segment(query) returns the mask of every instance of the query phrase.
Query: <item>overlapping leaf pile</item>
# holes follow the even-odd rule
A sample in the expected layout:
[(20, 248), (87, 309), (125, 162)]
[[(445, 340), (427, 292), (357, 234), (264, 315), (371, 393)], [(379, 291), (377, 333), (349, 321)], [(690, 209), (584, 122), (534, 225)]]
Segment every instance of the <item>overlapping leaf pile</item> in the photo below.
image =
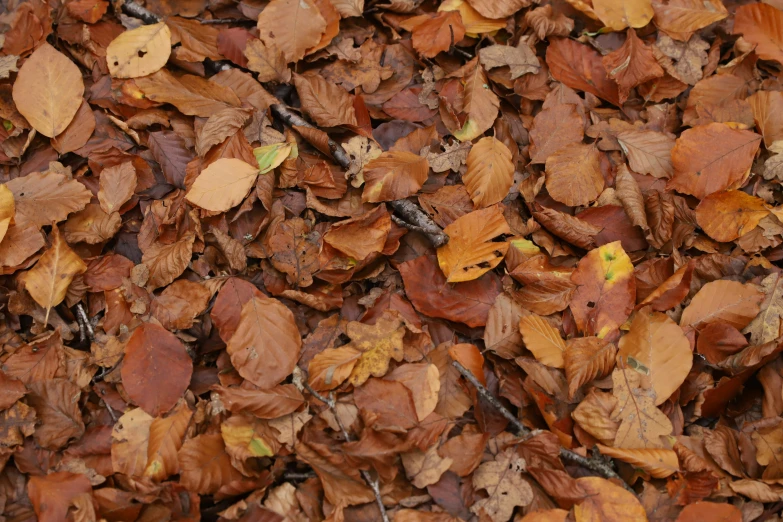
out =
[(4, 521), (147, 521), (151, 520), (481, 522), (779, 520), (783, 499), (783, 239), (783, 3), (709, 0), (470, 0), (366, 2), (362, 0), (148, 0), (145, 5), (127, 0), (14, 1), (0, 18), (0, 255), (2, 315), (0, 369), (0, 507)]

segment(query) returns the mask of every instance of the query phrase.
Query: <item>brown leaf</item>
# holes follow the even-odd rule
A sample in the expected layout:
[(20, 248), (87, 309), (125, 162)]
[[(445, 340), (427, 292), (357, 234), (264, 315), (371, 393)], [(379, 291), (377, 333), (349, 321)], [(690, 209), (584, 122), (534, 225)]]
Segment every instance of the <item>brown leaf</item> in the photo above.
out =
[(483, 463), (473, 474), (473, 486), (477, 489), (485, 489), (489, 496), (479, 500), (470, 508), (474, 514), (483, 514), (494, 522), (504, 522), (510, 519), (515, 506), (527, 506), (533, 499), (533, 491), (523, 478), (522, 473), (526, 468), (525, 460), (519, 457), (513, 449), (507, 449), (506, 451), (497, 455), (494, 460)]
[(617, 405), (617, 400), (611, 393), (601, 391), (596, 388), (591, 388), (588, 394), (578, 405), (571, 415), (582, 429), (600, 441), (606, 444), (613, 444), (620, 425), (620, 421), (612, 418), (612, 413)]
[(535, 117), (530, 131), (531, 149), (531, 163), (545, 163), (547, 158), (557, 151), (573, 143), (581, 143), (584, 136), (584, 123), (574, 104), (566, 103), (542, 109)]
[(675, 174), (666, 187), (683, 193), (693, 195), (700, 199), (715, 192), (739, 187), (744, 181), (761, 141), (761, 136), (747, 130), (736, 130), (722, 123), (713, 123), (684, 130), (671, 152)]
[(422, 363), (409, 363), (397, 367), (384, 378), (402, 383), (411, 393), (414, 403), (418, 420), (422, 423), (437, 407), (440, 384), (439, 370), (434, 364)]
[(486, 18), (495, 19), (505, 18), (512, 15), (518, 11), (523, 7), (527, 7), (529, 4), (527, 0), (500, 0), (496, 1), (490, 0), (469, 0), (469, 4), (479, 13)]
[(157, 416), (167, 412), (175, 405), (188, 387), (193, 370), (193, 363), (184, 346), (173, 334), (155, 324), (147, 323), (135, 329), (126, 346), (121, 373), (124, 387), (130, 398), (146, 412), (153, 416)]
[(546, 54), (546, 61), (552, 75), (557, 80), (574, 89), (588, 92), (615, 105), (620, 105), (617, 84), (609, 79), (603, 66), (601, 54), (587, 46), (572, 40), (561, 38), (552, 38)]
[(419, 488), (425, 488), (430, 485), (437, 483), (440, 479), (443, 473), (447, 471), (453, 462), (451, 458), (447, 457), (440, 457), (437, 446), (432, 446), (425, 452), (415, 450), (412, 452), (402, 454), (401, 459), (407, 475), (413, 485)]
[(630, 464), (645, 471), (655, 478), (665, 478), (672, 475), (680, 470), (677, 454), (671, 449), (652, 448), (648, 449), (621, 449), (609, 447), (602, 445), (597, 445), (602, 454), (609, 456)]
[(746, 40), (755, 46), (754, 52), (762, 59), (773, 60), (783, 64), (783, 40), (778, 29), (783, 22), (783, 13), (771, 5), (765, 4), (741, 6), (737, 9), (734, 22), (734, 33), (743, 35)]
[(709, 236), (717, 241), (724, 242), (733, 241), (755, 229), (759, 222), (770, 213), (762, 199), (751, 196), (739, 190), (729, 190), (731, 191), (713, 193), (705, 197), (697, 207), (695, 212), (697, 223)]
[(226, 212), (243, 201), (255, 183), (258, 173), (258, 168), (239, 159), (227, 158), (221, 158), (210, 165), (199, 174), (186, 196), (187, 200), (203, 209), (215, 212)]
[(674, 170), (670, 153), (676, 142), (664, 134), (653, 131), (640, 131), (632, 130), (622, 132), (617, 134), (617, 140), (627, 157), (632, 170), (639, 173), (652, 175), (657, 178), (668, 178), (672, 177)]
[(181, 484), (189, 490), (203, 494), (212, 494), (218, 491), (221, 487), (242, 479), (242, 474), (232, 466), (230, 458), (226, 450), (223, 438), (220, 434), (202, 434), (188, 440), (183, 444), (178, 453)]
[(64, 379), (53, 379), (51, 380), (32, 383), (28, 386), (30, 391), (27, 397), (28, 402), (35, 410), (38, 418), (42, 424), (35, 429), (34, 438), (37, 444), (48, 449), (57, 450), (65, 446), (71, 438), (78, 439), (84, 434), (85, 428), (79, 406), (81, 391), (77, 386)]
[(627, 27), (636, 28), (640, 28), (646, 26), (653, 17), (653, 11), (650, 0), (633, 0), (629, 1), (621, 0), (594, 0), (593, 5), (593, 9), (595, 14), (605, 25), (613, 30), (618, 31)]
[(401, 264), (399, 269), (403, 278), (406, 294), (418, 311), (431, 317), (438, 317), (464, 323), (472, 327), (485, 326), (490, 308), (501, 291), (499, 281), (491, 272), (478, 279), (462, 283), (448, 284), (434, 257), (425, 255)]
[(66, 293), (75, 276), (83, 273), (87, 270), (87, 266), (84, 262), (68, 245), (60, 234), (55, 224), (52, 230), (52, 243), (50, 248), (44, 252), (35, 267), (19, 276), (20, 281), (28, 292), (39, 305), (46, 309), (46, 317), (45, 322), (47, 322), (51, 308), (58, 305), (65, 299)]
[(616, 368), (612, 374), (613, 390), (617, 403), (611, 415), (612, 420), (620, 423), (613, 445), (617, 448), (640, 449), (659, 448), (664, 447), (663, 438), (672, 434), (673, 428), (671, 421), (655, 406), (656, 398), (655, 392), (651, 388), (642, 386), (643, 375), (635, 370)]
[(476, 58), (475, 58), (471, 63), (466, 66), (463, 79), (464, 83), (464, 90), (463, 111), (466, 116), (465, 122), (460, 130), (452, 132), (453, 136), (461, 141), (470, 141), (481, 135), (492, 126), (498, 114), (499, 100), (496, 94), (490, 89), (486, 87), (488, 82), (485, 71)]
[(764, 295), (754, 284), (743, 284), (735, 281), (725, 280), (720, 280), (706, 283), (693, 298), (683, 312), (680, 322), (681, 327), (690, 326), (697, 329), (701, 329), (709, 323), (718, 322), (726, 323), (738, 329), (744, 328), (759, 312), (761, 303), (764, 299)]
[(557, 368), (564, 368), (564, 353), (566, 349), (566, 344), (562, 339), (559, 332), (546, 321), (539, 316), (532, 314), (520, 318), (519, 325), (519, 329), (524, 340), (525, 347), (532, 352), (538, 361), (545, 365)]
[[(631, 89), (643, 83), (663, 76), (664, 72), (653, 56), (653, 51), (640, 40), (633, 29), (628, 29), (625, 41), (621, 47), (603, 57), (602, 62), (610, 78), (616, 81), (619, 87), (619, 99), (622, 103), (627, 99)], [(636, 1), (634, 2), (620, 2), (626, 5), (637, 5), (644, 2)], [(650, 7), (649, 13), (653, 12)]]
[(241, 102), (237, 96), (232, 90), (213, 81), (208, 81), (200, 77), (192, 75), (185, 75), (176, 77), (164, 69), (147, 76), (135, 79), (135, 83), (148, 99), (161, 103), (169, 103), (173, 105), (184, 114), (207, 118), (220, 111), (227, 108), (240, 106)]
[(13, 100), (17, 109), (36, 131), (47, 137), (53, 138), (62, 133), (73, 119), (83, 102), (84, 85), (81, 73), (75, 64), (45, 41), (23, 64), (13, 85)]
[(94, 132), (96, 125), (96, 118), (87, 102), (83, 101), (76, 114), (64, 131), (51, 140), (52, 147), (61, 154), (75, 151), (83, 147), (88, 141)]
[(220, 396), (221, 400), (227, 409), (235, 413), (245, 412), (261, 419), (271, 419), (278, 418), (296, 411), (304, 402), (304, 398), (294, 385), (285, 384), (266, 390), (259, 389), (246, 383), (239, 387), (216, 387), (212, 389)]
[(693, 33), (709, 25), (726, 18), (728, 13), (722, 2), (718, 0), (709, 0), (705, 1), (697, 0), (653, 0), (652, 5), (654, 13), (654, 22), (657, 27), (679, 40), (687, 41)]
[(163, 480), (179, 472), (178, 452), (182, 445), (186, 430), (189, 426), (193, 413), (184, 401), (180, 401), (174, 409), (165, 417), (156, 417), (149, 426), (149, 434), (146, 455), (146, 465), (143, 475), (157, 481)]
[(362, 195), (362, 201), (374, 203), (406, 198), (417, 193), (427, 179), (429, 170), (428, 160), (418, 155), (403, 151), (387, 151), (370, 160), (364, 167), (365, 186)]
[(291, 78), (291, 71), (287, 66), (286, 58), (282, 51), (273, 43), (267, 46), (262, 40), (255, 38), (249, 38), (243, 53), (243, 57), (246, 58), (246, 67), (252, 71), (258, 73), (258, 80), (264, 82), (275, 81), (290, 82)]
[(258, 17), (259, 38), (268, 46), (275, 46), (282, 50), (287, 62), (298, 62), (319, 42), (326, 29), (326, 22), (315, 4), (312, 0), (272, 0), (261, 12)]
[(276, 269), (289, 275), (293, 283), (302, 287), (310, 286), (313, 282), (312, 275), (318, 271), (320, 267), (318, 256), (320, 252), (320, 244), (317, 232), (312, 231), (305, 221), (300, 218), (292, 218), (279, 224), (269, 239), (269, 246), (272, 252), (270, 259), (271, 263)]
[(243, 127), (250, 116), (249, 112), (241, 109), (227, 108), (216, 113), (209, 117), (196, 136), (196, 144), (195, 148), (198, 155), (202, 157), (205, 156), (211, 147), (220, 143), (230, 136), (233, 135)]
[(479, 51), (481, 64), (488, 70), (493, 68), (506, 66), (510, 67), (511, 78), (512, 80), (529, 73), (536, 74), (540, 69), (540, 62), (529, 46), (523, 43), (515, 47), (508, 45), (494, 45), (483, 48)]
[(595, 247), (595, 237), (601, 232), (602, 228), (589, 223), (577, 217), (550, 208), (542, 207), (532, 213), (534, 218), (545, 228), (553, 234), (560, 238), (581, 248), (587, 249), (591, 249)]
[(46, 475), (31, 477), (27, 487), (27, 493), (40, 522), (59, 522), (67, 519), (69, 508), (73, 500), (79, 495), (92, 492), (90, 481), (85, 475), (62, 471)]
[(191, 260), (195, 238), (194, 233), (189, 233), (180, 239), (170, 244), (164, 244), (156, 241), (146, 249), (142, 257), (142, 261), (149, 271), (149, 277), (147, 281), (148, 288), (152, 290), (168, 285), (184, 272)]
[(135, 168), (131, 162), (126, 162), (119, 165), (104, 169), (101, 173), (99, 183), (98, 199), (102, 210), (108, 214), (119, 211), (122, 206), (133, 197), (137, 184), (137, 177)]
[(597, 378), (601, 378), (609, 374), (614, 366), (617, 350), (614, 344), (597, 337), (584, 337), (567, 339), (564, 355), (564, 366), (568, 384), (569, 398), (573, 398), (581, 386)]
[(323, 391), (336, 388), (342, 384), (348, 378), (361, 357), (363, 352), (352, 346), (343, 346), (333, 349), (328, 349), (321, 352), (314, 357), (310, 362), (308, 370), (309, 376), (309, 383), (316, 391)]
[(600, 520), (606, 522), (643, 522), (648, 519), (644, 509), (637, 498), (633, 494), (605, 479), (598, 477), (584, 477), (577, 479), (577, 483), (586, 491), (585, 499), (574, 507), (575, 522), (589, 522), (595, 520)]
[(146, 467), (150, 428), (154, 418), (140, 408), (134, 408), (126, 411), (118, 420), (112, 430), (112, 442), (111, 446), (112, 468), (115, 473), (121, 473), (130, 477), (141, 477)]
[(16, 211), (15, 223), (28, 222), (39, 228), (66, 219), (69, 214), (83, 209), (90, 201), (92, 194), (80, 183), (67, 177), (63, 174), (52, 172), (43, 173), (35, 172), (13, 179), (6, 184), (13, 194)]
[(240, 320), (236, 330), (227, 343), (227, 351), (235, 368), (243, 377), (262, 389), (272, 388), (285, 379), (293, 370), (299, 357), (301, 340), (293, 315), (289, 309), (278, 300), (253, 297), (242, 306)]
[(518, 356), (522, 355), (523, 339), (518, 326), (521, 318), (529, 313), (516, 300), (504, 293), (499, 295), (490, 309), (484, 333), (484, 344), (487, 350), (493, 351), (499, 356), (505, 359), (512, 359)]
[(460, 42), (465, 35), (465, 29), (459, 11), (444, 11), (436, 14), (413, 27), (412, 31), (412, 43), (414, 48), (422, 56), (426, 58), (433, 58), (442, 51), (447, 51), (454, 45)]
[(341, 125), (358, 125), (353, 105), (353, 97), (344, 89), (326, 80), (318, 75), (301, 76), (295, 73), (294, 80), (304, 111), (312, 117), (318, 125), (329, 127)]
[(366, 424), (376, 431), (388, 431), (396, 433), (404, 433), (418, 424), (418, 419), (411, 392), (401, 383), (379, 379), (371, 378), (355, 389), (354, 396), (356, 405), (359, 409)]
[(584, 144), (570, 144), (549, 156), (546, 161), (546, 187), (551, 197), (557, 201), (569, 206), (584, 206), (595, 200), (604, 188), (604, 179), (601, 173), (600, 160), (600, 153), (596, 146)]

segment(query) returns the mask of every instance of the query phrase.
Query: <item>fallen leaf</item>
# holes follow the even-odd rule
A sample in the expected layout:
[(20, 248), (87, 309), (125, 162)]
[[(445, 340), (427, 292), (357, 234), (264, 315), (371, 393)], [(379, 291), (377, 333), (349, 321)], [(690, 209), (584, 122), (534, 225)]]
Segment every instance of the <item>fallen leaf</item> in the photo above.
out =
[(750, 131), (733, 129), (722, 123), (713, 123), (684, 130), (671, 152), (674, 175), (666, 187), (683, 193), (693, 195), (700, 199), (712, 193), (739, 187), (746, 177), (762, 137)]
[(353, 97), (344, 89), (332, 83), (317, 75), (302, 76), (294, 74), (294, 82), (302, 104), (302, 108), (313, 118), (318, 125), (330, 127), (341, 125), (358, 125), (353, 105)]
[(27, 492), (39, 522), (57, 522), (66, 520), (71, 502), (80, 494), (92, 492), (92, 487), (88, 478), (84, 475), (64, 471), (40, 476), (31, 477), (27, 487)]
[(157, 416), (169, 411), (184, 394), (189, 385), (193, 370), (193, 363), (181, 341), (172, 333), (155, 324), (148, 323), (140, 326), (134, 331), (127, 343), (121, 371), (123, 386), (131, 399), (150, 415)]
[(663, 178), (667, 179), (673, 176), (675, 170), (672, 164), (671, 153), (676, 141), (663, 134), (653, 131), (625, 131), (617, 134), (617, 140), (627, 157), (632, 170), (639, 173), (652, 175), (657, 178)]
[(19, 279), (27, 291), (39, 305), (46, 309), (46, 315), (45, 322), (47, 322), (51, 308), (58, 305), (65, 299), (66, 293), (74, 278), (87, 270), (87, 266), (81, 258), (68, 245), (62, 237), (56, 225), (52, 227), (51, 242), (51, 247), (46, 250), (34, 267), (30, 270), (20, 275)]
[(268, 46), (274, 46), (280, 49), (289, 63), (301, 60), (308, 52), (312, 48), (319, 43), (323, 34), (326, 30), (326, 22), (313, 0), (272, 0), (261, 12), (258, 17), (259, 38)]
[(704, 197), (695, 210), (696, 220), (699, 225), (711, 238), (721, 242), (733, 241), (755, 229), (763, 218), (770, 214), (763, 200), (749, 195), (739, 190), (713, 193)]
[(635, 280), (633, 276), (633, 266), (629, 258), (622, 248), (618, 240), (589, 252), (579, 263), (576, 271), (571, 275), (571, 280), (578, 285), (570, 305), (577, 328), (588, 335), (595, 335), (602, 338), (617, 330), (630, 314), (635, 300)]
[(186, 430), (189, 426), (193, 413), (184, 401), (180, 401), (174, 409), (166, 416), (154, 418), (149, 427), (149, 433), (145, 463), (143, 475), (157, 481), (161, 481), (179, 472), (179, 466), (177, 454), (182, 445)]
[(665, 478), (672, 475), (680, 470), (677, 454), (674, 450), (657, 448), (647, 449), (621, 449), (598, 445), (598, 447), (602, 454), (628, 463), (648, 473), (655, 478)]
[(427, 58), (433, 58), (440, 52), (447, 51), (454, 45), (460, 42), (465, 35), (465, 29), (459, 11), (445, 11), (438, 13), (418, 24), (412, 30), (412, 43), (414, 48), (423, 56)]
[(36, 131), (47, 137), (53, 138), (63, 132), (74, 118), (83, 101), (84, 85), (81, 73), (74, 63), (45, 41), (22, 65), (13, 86), (13, 100), (17, 109)]
[(119, 211), (122, 206), (133, 197), (137, 184), (137, 176), (136, 171), (131, 162), (126, 162), (119, 165), (105, 169), (101, 173), (99, 184), (98, 199), (103, 210), (108, 214)]
[(565, 364), (564, 359), (564, 353), (566, 350), (566, 344), (561, 337), (559, 332), (546, 321), (537, 315), (531, 314), (521, 318), (519, 322), (519, 329), (524, 340), (525, 347), (533, 353), (537, 360), (543, 364), (556, 368), (563, 368)]
[(559, 104), (553, 107), (545, 108), (535, 116), (530, 132), (531, 148), (531, 163), (545, 163), (548, 158), (557, 151), (573, 143), (581, 143), (584, 137), (584, 121), (577, 111), (576, 104)]
[(488, 70), (498, 67), (506, 66), (510, 67), (511, 79), (515, 79), (525, 74), (536, 73), (540, 70), (540, 62), (531, 49), (526, 44), (522, 44), (515, 47), (507, 45), (494, 45), (483, 48), (479, 51), (480, 61), (484, 68)]
[(498, 453), (494, 460), (486, 462), (475, 471), (473, 477), (473, 487), (477, 489), (485, 489), (490, 496), (478, 500), (471, 508), (471, 512), (478, 515), (482, 513), (494, 522), (504, 522), (510, 519), (515, 506), (527, 506), (533, 499), (533, 491), (522, 475), (526, 468), (525, 460), (518, 456), (513, 449), (507, 449), (502, 453)]
[(415, 487), (423, 489), (430, 485), (437, 483), (440, 479), (443, 473), (448, 470), (452, 463), (452, 459), (447, 457), (443, 458), (438, 454), (438, 450), (436, 446), (432, 446), (426, 452), (416, 451), (407, 453), (403, 453), (401, 459), (407, 475)]
[(783, 64), (783, 39), (777, 28), (783, 23), (783, 12), (768, 4), (739, 6), (735, 14), (734, 27), (734, 34), (742, 34), (747, 41), (755, 46), (754, 52), (763, 60), (773, 60)]
[(643, 386), (643, 375), (636, 370), (616, 368), (612, 374), (613, 386), (613, 393), (617, 401), (615, 408), (611, 414), (611, 420), (620, 423), (613, 445), (617, 448), (634, 449), (647, 449), (664, 447), (663, 438), (672, 434), (673, 428), (671, 421), (655, 405), (657, 398), (655, 392), (648, 386)]
[(741, 522), (743, 518), (741, 510), (735, 506), (725, 503), (703, 502), (695, 502), (684, 507), (683, 511), (679, 515), (676, 522), (694, 522), (706, 519), (723, 522)]
[(239, 204), (247, 195), (255, 183), (258, 173), (258, 169), (239, 159), (220, 158), (201, 172), (186, 195), (187, 200), (204, 209), (216, 212), (224, 212)]
[(604, 188), (604, 179), (601, 173), (600, 162), (600, 153), (596, 146), (579, 143), (568, 145), (549, 156), (546, 161), (546, 187), (551, 197), (557, 201), (569, 206), (577, 206), (586, 205), (595, 200)]
[(697, 0), (653, 0), (652, 5), (654, 13), (654, 22), (657, 27), (679, 40), (687, 41), (693, 33), (726, 17), (728, 13), (722, 2), (718, 0), (709, 0), (705, 1)]
[(574, 507), (575, 522), (588, 522), (600, 520), (607, 522), (644, 522), (648, 520), (646, 513), (639, 501), (633, 494), (605, 479), (598, 477), (585, 477), (577, 479), (577, 483), (585, 490), (585, 499)]
[(243, 476), (237, 469), (233, 467), (220, 432), (200, 435), (186, 441), (179, 450), (178, 454), (181, 482), (188, 490), (204, 494), (212, 494), (218, 491), (222, 486), (227, 485), (234, 481), (242, 480)]
[(603, 66), (601, 55), (590, 47), (566, 38), (552, 38), (546, 54), (546, 62), (553, 77), (557, 80), (574, 89), (588, 92), (615, 105), (619, 105), (619, 98), (617, 84), (608, 77)]
[[(657, 62), (650, 47), (646, 46), (638, 37), (633, 29), (628, 29), (626, 39), (621, 47), (605, 56), (602, 61), (609, 77), (617, 82), (619, 87), (619, 98), (622, 103), (628, 98), (631, 89), (643, 83), (664, 76), (664, 71)], [(643, 1), (635, 0), (631, 2), (620, 2), (627, 11), (628, 7), (647, 3)], [(650, 15), (653, 9), (649, 7)], [(642, 26), (647, 25), (645, 21)]]
[(699, 329), (711, 323), (718, 322), (726, 323), (738, 329), (744, 328), (759, 313), (760, 305), (764, 299), (764, 294), (753, 284), (743, 284), (737, 281), (719, 280), (706, 283), (693, 298), (683, 312), (680, 322), (681, 327), (689, 326)]
[(597, 337), (583, 337), (567, 339), (563, 357), (565, 373), (568, 383), (569, 398), (573, 398), (581, 386), (595, 379), (604, 377), (610, 373), (614, 367), (617, 350), (614, 344)]
[(144, 25), (124, 32), (111, 41), (106, 49), (106, 59), (110, 74), (116, 78), (135, 78), (149, 75), (161, 69), (167, 62), (171, 53), (171, 31), (165, 23), (161, 22), (153, 25)]
[(272, 388), (281, 382), (292, 373), (300, 354), (301, 340), (292, 312), (278, 300), (253, 297), (242, 305), (240, 320), (234, 333), (228, 341), (226, 349), (234, 366), (243, 377), (262, 389)]
[(150, 426), (155, 419), (140, 408), (134, 408), (126, 411), (118, 420), (112, 429), (111, 458), (112, 466), (115, 473), (121, 473), (130, 477), (139, 477), (143, 474), (147, 461), (147, 451), (150, 433)]
[(628, 1), (620, 0), (593, 0), (593, 9), (596, 15), (606, 26), (615, 31), (619, 31), (627, 27), (636, 28), (641, 28), (648, 24), (653, 17), (654, 13), (650, 0), (632, 0)]
[(362, 195), (362, 201), (375, 203), (406, 198), (417, 193), (427, 179), (429, 171), (428, 159), (409, 152), (399, 151), (384, 152), (368, 161), (364, 166), (364, 175), (365, 185)]
[(471, 66), (465, 71), (464, 82), (464, 91), (463, 112), (467, 116), (461, 129), (452, 133), (455, 138), (461, 141), (470, 141), (481, 135), (492, 126), (498, 113), (499, 100), (496, 94), (488, 87), (486, 73), (478, 60), (474, 59)]
[(463, 176), (463, 182), (475, 205), (480, 208), (487, 207), (500, 202), (506, 197), (513, 182), (514, 167), (511, 152), (505, 144), (493, 137), (486, 137), (479, 140), (471, 149), (467, 158), (467, 171)]
[(689, 342), (682, 330), (671, 318), (661, 312), (653, 312), (645, 306), (635, 314), (628, 333), (620, 339), (618, 356), (623, 362), (625, 367), (635, 370), (642, 375), (643, 386), (652, 389), (656, 397), (655, 404), (659, 405), (663, 403), (682, 385), (691, 369), (693, 357)]
[(387, 312), (372, 325), (367, 325), (354, 321), (349, 322), (346, 328), (346, 333), (352, 341), (342, 348), (350, 347), (363, 353), (350, 373), (349, 382), (355, 386), (361, 385), (372, 375), (380, 378), (387, 372), (390, 359), (401, 361), (403, 354), (402, 338), (406, 332), (401, 320), (393, 314)]
[(439, 265), (445, 276), (448, 283), (452, 283), (470, 281), (478, 278), (499, 264), (502, 260), (509, 247), (508, 243), (492, 241), (500, 235), (512, 233), (498, 206), (493, 206), (474, 211), (459, 218), (445, 228), (444, 233), (453, 238), (445, 245), (437, 249)]

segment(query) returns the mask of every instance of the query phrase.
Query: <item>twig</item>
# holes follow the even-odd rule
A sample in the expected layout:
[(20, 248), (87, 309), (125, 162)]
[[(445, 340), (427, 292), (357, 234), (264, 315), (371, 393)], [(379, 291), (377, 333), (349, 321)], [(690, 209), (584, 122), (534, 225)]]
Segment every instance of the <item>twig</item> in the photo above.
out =
[(148, 25), (157, 23), (161, 20), (159, 17), (139, 4), (131, 0), (124, 0), (122, 4), (122, 9), (125, 14), (138, 19), (142, 21), (143, 23)]
[(436, 249), (446, 244), (449, 240), (449, 236), (422, 210), (411, 201), (404, 199), (389, 202), (393, 209), (407, 222), (420, 229), (427, 237)]
[(76, 314), (79, 325), (80, 331), (82, 335), (82, 340), (85, 340), (85, 332), (87, 337), (91, 342), (95, 342), (95, 336), (93, 327), (81, 303), (77, 303), (76, 308), (77, 314)]
[[(368, 471), (364, 470), (359, 470), (363, 478), (372, 489), (378, 506), (380, 511), (383, 522), (390, 522), (386, 509), (383, 503), (378, 480), (372, 478)], [(330, 406), (330, 408), (341, 431), (346, 441), (350, 443), (353, 439), (343, 424), (334, 407)], [(330, 393), (330, 399), (332, 404), (336, 403), (334, 397)]]
[(195, 20), (204, 25), (231, 24), (253, 25), (257, 25), (257, 20), (245, 19), (230, 18), (222, 19), (215, 19), (195, 18)]
[[(318, 129), (295, 112), (291, 111), (288, 107), (281, 103), (271, 105), (272, 112), (289, 126), (298, 126)], [(330, 138), (328, 138), (328, 145), (333, 157), (338, 164), (345, 169), (350, 169), (351, 160), (342, 146)]]
[[(524, 426), (519, 419), (500, 403), (498, 399), (482, 385), (470, 371), (457, 361), (453, 361), (453, 365), (476, 389), (479, 395), (488, 402), (504, 416), (515, 428), (521, 438), (526, 440), (538, 434), (541, 430), (531, 430)], [(605, 462), (599, 453), (592, 458), (584, 457), (568, 449), (561, 447), (559, 453), (561, 458), (578, 464), (599, 474), (605, 478), (619, 480), (623, 487), (635, 495), (635, 491), (611, 468), (609, 463)]]
[(115, 412), (114, 411), (106, 400), (102, 398), (101, 400), (106, 407), (108, 412), (110, 416), (113, 420), (116, 423), (118, 419)]
[(285, 472), (282, 476), (283, 481), (291, 480), (302, 481), (317, 477), (316, 473), (312, 471), (307, 472)]

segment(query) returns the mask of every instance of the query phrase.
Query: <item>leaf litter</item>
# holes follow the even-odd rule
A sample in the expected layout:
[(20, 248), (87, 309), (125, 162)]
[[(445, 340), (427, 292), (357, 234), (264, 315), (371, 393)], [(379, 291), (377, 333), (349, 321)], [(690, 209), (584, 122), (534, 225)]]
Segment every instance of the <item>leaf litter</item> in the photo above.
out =
[(362, 0), (273, 0), (266, 2), (34, 0), (11, 4), (0, 22), (0, 269), (3, 275), (0, 369), (0, 513), (4, 520), (128, 520), (484, 522), (780, 520), (783, 502), (783, 193), (781, 189), (783, 4), (684, 0), (577, 1), (469, 0), (366, 2)]

